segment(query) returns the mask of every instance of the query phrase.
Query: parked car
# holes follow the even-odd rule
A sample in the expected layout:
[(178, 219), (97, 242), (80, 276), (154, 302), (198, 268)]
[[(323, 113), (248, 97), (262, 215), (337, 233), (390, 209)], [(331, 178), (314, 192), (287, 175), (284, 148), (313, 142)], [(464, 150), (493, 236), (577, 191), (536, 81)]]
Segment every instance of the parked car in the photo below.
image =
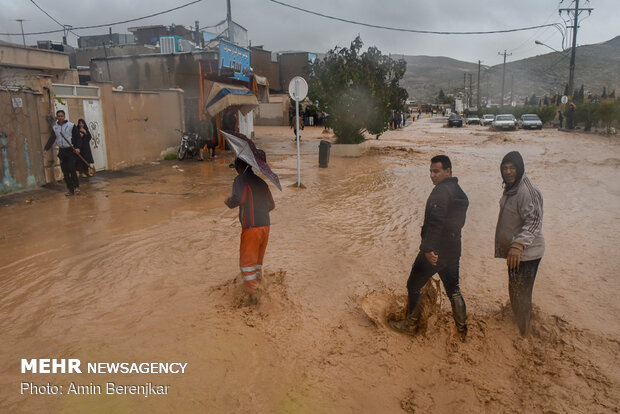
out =
[(466, 119), (466, 123), (467, 125), (474, 124), (480, 125), (480, 119), (477, 114), (469, 114)]
[(458, 127), (462, 127), (463, 125), (463, 119), (459, 114), (455, 113), (451, 113), (448, 118), (447, 125), (449, 127), (454, 127), (454, 126)]
[(516, 118), (511, 114), (501, 114), (496, 116), (492, 124), (494, 129), (509, 130), (516, 130)]
[(519, 127), (525, 129), (542, 129), (542, 122), (539, 117), (535, 114), (525, 114), (523, 115), (522, 115), (519, 121)]
[(480, 124), (484, 126), (489, 125), (491, 125), (495, 119), (495, 116), (492, 114), (485, 114), (480, 120)]

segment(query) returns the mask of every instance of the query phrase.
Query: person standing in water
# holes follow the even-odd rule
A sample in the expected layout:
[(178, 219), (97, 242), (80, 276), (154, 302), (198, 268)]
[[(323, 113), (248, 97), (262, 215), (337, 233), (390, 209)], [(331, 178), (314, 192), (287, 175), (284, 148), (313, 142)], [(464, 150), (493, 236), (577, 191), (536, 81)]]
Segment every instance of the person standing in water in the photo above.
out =
[(262, 276), (262, 265), (269, 237), (270, 225), (270, 217), (269, 212), (275, 208), (275, 203), (267, 183), (253, 172), (252, 167), (240, 158), (235, 158), (234, 167), (238, 174), (233, 183), (232, 194), (224, 203), (230, 208), (239, 207), (239, 220), (242, 226), (240, 245), (240, 267), (243, 277), (244, 286), (250, 297), (251, 301), (255, 302), (254, 293)]
[(421, 243), (419, 252), (415, 260), (407, 283), (408, 295), (408, 307), (406, 316), (404, 320), (392, 320), (388, 321), (391, 327), (399, 332), (414, 336), (417, 332), (421, 309), (420, 293), (423, 287), (434, 274), (438, 273), (451, 303), (454, 321), (460, 334), (465, 335), (467, 331), (466, 316), (466, 305), (460, 291), (459, 282), (459, 265), (461, 253), (461, 230), (465, 224), (466, 214), (469, 203), (467, 196), (458, 184), (458, 178), (452, 176), (452, 167), (450, 159), (445, 155), (439, 155), (431, 158), (430, 177), (435, 187), (427, 200), (423, 225), (421, 233)]
[(514, 151), (507, 154), (502, 160), (500, 169), (504, 187), (504, 191), (500, 201), (500, 208), (495, 237), (495, 257), (506, 259), (508, 272), (510, 303), (521, 335), (525, 336), (529, 333), (532, 308), (532, 297), (533, 287), (539, 264), (544, 253), (545, 243), (542, 231), (543, 209), (543, 201), (541, 193), (526, 175), (523, 158), (519, 152)]

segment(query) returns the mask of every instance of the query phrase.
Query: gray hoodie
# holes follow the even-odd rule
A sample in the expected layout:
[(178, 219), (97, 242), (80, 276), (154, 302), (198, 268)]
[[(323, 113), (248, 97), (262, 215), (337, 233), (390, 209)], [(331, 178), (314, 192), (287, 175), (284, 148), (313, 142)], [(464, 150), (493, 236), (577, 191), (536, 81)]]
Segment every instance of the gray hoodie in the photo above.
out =
[(525, 174), (522, 159), (520, 163), (515, 163), (518, 169), (522, 168), (520, 179), (515, 185), (505, 190), (500, 201), (500, 209), (495, 238), (495, 257), (506, 258), (510, 247), (516, 247), (522, 250), (521, 260), (526, 261), (538, 259), (544, 255), (545, 245), (542, 229), (543, 209), (543, 201), (541, 193)]

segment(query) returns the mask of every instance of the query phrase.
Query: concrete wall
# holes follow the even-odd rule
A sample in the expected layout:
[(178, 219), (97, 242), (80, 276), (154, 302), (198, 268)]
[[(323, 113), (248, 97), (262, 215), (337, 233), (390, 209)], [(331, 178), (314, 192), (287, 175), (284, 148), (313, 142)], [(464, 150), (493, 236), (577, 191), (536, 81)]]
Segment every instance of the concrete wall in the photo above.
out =
[(300, 76), (305, 77), (305, 71), (309, 64), (308, 60), (309, 54), (306, 52), (301, 52), (297, 53), (289, 53), (278, 55), (278, 61), (280, 68), (280, 87), (282, 91), (288, 91), (288, 86), (292, 78), (296, 76)]
[(90, 66), (90, 60), (94, 58), (104, 58), (108, 56), (112, 57), (149, 54), (159, 53), (158, 49), (153, 46), (130, 44), (126, 44), (122, 45), (116, 45), (103, 47), (99, 45), (100, 46), (87, 47), (76, 49), (76, 62), (77, 66)]
[(261, 48), (251, 47), (251, 65), (254, 72), (258, 75), (266, 77), (269, 83), (269, 90), (280, 91), (280, 70), (278, 62), (273, 62), (271, 58), (271, 52)]
[(77, 71), (70, 68), (69, 55), (65, 53), (20, 46), (12, 44), (0, 43), (0, 86), (10, 86), (23, 87), (40, 91), (41, 77), (49, 77), (52, 83), (76, 84), (79, 82)]
[(70, 69), (68, 54), (55, 51), (38, 49), (30, 47), (21, 46), (13, 44), (0, 43), (0, 65), (5, 66), (42, 69), (63, 71)]
[(177, 130), (184, 130), (183, 113), (183, 92), (179, 90), (161, 90), (153, 92), (143, 91), (115, 91), (110, 83), (91, 83), (92, 86), (99, 86), (106, 134), (106, 144), (108, 163), (108, 168), (113, 170), (145, 163), (160, 158), (161, 152), (167, 148), (179, 145), (181, 133)]
[(254, 125), (271, 126), (288, 126), (288, 108), (289, 106), (288, 95), (271, 95), (269, 103), (260, 103), (258, 108), (254, 110)]
[[(46, 183), (43, 148), (50, 131), (50, 125), (45, 116), (49, 113), (49, 95), (42, 93), (13, 88), (0, 88), (0, 146), (1, 150), (0, 163), (0, 171), (2, 178), (0, 185), (0, 193), (4, 193), (37, 187)], [(48, 153), (47, 159), (53, 163), (52, 154)]]

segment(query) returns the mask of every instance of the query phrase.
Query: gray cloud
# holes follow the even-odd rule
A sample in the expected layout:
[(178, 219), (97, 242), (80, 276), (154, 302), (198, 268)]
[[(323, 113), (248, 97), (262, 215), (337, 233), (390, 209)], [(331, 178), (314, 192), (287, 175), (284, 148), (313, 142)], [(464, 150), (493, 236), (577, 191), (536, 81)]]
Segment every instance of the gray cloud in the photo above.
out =
[[(266, 0), (232, 0), (233, 19), (247, 29), (252, 43), (274, 51), (295, 49), (323, 52), (337, 45), (346, 46), (359, 33), (366, 46), (376, 46), (385, 53), (413, 55), (446, 56), (471, 62), (482, 60), (488, 65), (500, 63), (502, 59), (497, 53), (505, 49), (514, 54), (509, 59), (514, 60), (548, 52), (547, 47), (534, 45), (534, 40), (539, 40), (557, 49), (561, 48), (561, 34), (553, 27), (515, 33), (486, 35), (433, 35), (398, 32), (364, 27), (326, 19), (281, 6)], [(517, 2), (484, 0), (464, 2), (448, 0), (439, 1), (399, 0), (316, 0), (312, 2), (296, 0), (282, 0), (296, 6), (347, 19), (373, 24), (412, 29), (447, 31), (473, 31), (507, 29), (562, 21), (558, 15), (559, 1), (524, 0)], [(107, 23), (141, 16), (183, 4), (185, 0), (135, 0), (131, 1), (109, 0), (103, 3), (90, 0), (79, 2), (64, 0), (36, 0), (40, 6), (62, 23), (77, 26)], [(595, 8), (591, 16), (583, 19), (579, 32), (578, 44), (588, 44), (606, 41), (619, 34), (620, 18), (616, 0), (581, 0), (582, 6)], [(205, 0), (200, 3), (171, 13), (126, 25), (112, 27), (114, 32), (124, 32), (132, 26), (173, 23), (193, 27), (195, 20), (199, 20), (201, 26), (215, 24), (226, 17), (226, 0)], [(19, 32), (18, 18), (25, 19), (24, 28), (26, 32), (56, 29), (60, 27), (28, 1), (0, 0), (0, 32)], [(61, 40), (62, 32), (51, 35), (27, 37), (27, 43), (32, 44), (41, 39)], [(80, 35), (108, 33), (106, 28), (78, 31)], [(21, 44), (21, 35), (0, 38)], [(69, 43), (77, 44), (76, 36), (69, 34)], [(571, 1), (564, 0), (561, 7), (570, 7)]]

